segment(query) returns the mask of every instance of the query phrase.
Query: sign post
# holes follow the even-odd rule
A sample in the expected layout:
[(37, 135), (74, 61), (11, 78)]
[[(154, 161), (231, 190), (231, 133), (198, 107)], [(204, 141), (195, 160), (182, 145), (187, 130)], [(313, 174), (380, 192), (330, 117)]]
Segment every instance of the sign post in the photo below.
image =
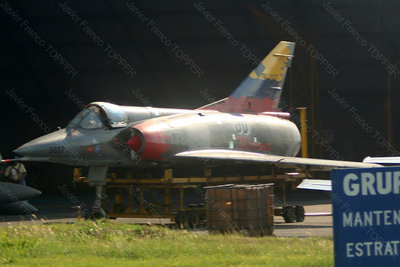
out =
[(400, 167), (382, 167), (378, 168), (352, 169), (339, 169), (331, 171), (331, 176), (333, 188), (332, 196), (333, 210), (334, 236), (335, 266), (400, 266)]

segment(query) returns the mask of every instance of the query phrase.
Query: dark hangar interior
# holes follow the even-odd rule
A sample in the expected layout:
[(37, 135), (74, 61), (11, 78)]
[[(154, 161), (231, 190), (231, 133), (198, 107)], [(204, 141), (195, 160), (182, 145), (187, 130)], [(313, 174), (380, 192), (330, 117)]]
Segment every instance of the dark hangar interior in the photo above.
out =
[[(385, 156), (397, 154), (399, 127), (396, 122), (400, 114), (400, 110), (395, 99), (399, 99), (400, 48), (398, 13), (400, 5), (397, 1), (366, 0), (348, 1), (148, 1), (34, 1), (3, 1), (0, 5), (0, 51), (1, 115), (0, 150), (4, 158), (14, 157), (12, 150), (26, 142), (65, 125), (87, 104), (94, 101), (103, 101), (123, 105), (186, 108), (196, 108), (228, 96), (280, 40), (296, 42), (295, 57), (286, 79), (283, 94), (284, 110), (293, 111), (298, 107), (308, 107), (309, 143), (310, 157), (359, 161), (368, 156)], [(34, 163), (32, 169), (44, 177), (71, 179), (71, 168)]]

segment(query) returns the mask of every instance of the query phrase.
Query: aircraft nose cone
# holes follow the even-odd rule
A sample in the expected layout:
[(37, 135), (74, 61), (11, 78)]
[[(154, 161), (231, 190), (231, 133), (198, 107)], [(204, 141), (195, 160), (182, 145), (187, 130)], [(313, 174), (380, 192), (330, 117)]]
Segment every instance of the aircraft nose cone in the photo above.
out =
[(15, 153), (21, 156), (25, 156), (29, 155), (33, 153), (35, 149), (31, 146), (30, 146), (27, 144), (29, 143), (25, 144), (19, 147), (13, 151)]
[(32, 142), (29, 142), (19, 147), (13, 151), (15, 153), (21, 156), (30, 156), (39, 155), (43, 153), (43, 149), (42, 145), (36, 144), (32, 144)]
[(65, 137), (65, 130), (59, 130), (59, 131), (51, 133), (33, 140), (17, 148), (13, 152), (21, 156), (44, 157), (42, 156), (48, 157), (51, 149), (51, 147), (58, 146), (62, 143), (62, 141)]

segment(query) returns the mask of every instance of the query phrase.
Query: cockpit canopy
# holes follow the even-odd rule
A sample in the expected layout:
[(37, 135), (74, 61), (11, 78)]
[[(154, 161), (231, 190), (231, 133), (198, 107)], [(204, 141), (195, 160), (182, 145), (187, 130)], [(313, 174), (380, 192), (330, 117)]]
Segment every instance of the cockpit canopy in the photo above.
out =
[(110, 128), (115, 128), (124, 127), (127, 125), (128, 119), (127, 115), (120, 106), (104, 102), (95, 102), (85, 106), (87, 107), (83, 110), (69, 123), (68, 128), (80, 128), (88, 130), (93, 129), (98, 129), (103, 128), (106, 126)]

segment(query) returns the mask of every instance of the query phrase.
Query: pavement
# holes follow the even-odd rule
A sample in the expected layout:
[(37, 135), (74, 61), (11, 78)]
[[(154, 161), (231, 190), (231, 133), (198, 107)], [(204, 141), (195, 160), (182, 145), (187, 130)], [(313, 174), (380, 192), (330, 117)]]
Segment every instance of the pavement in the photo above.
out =
[(323, 204), (321, 205), (304, 206), (306, 214), (305, 220), (300, 223), (285, 223), (283, 218), (279, 216), (274, 216), (274, 235), (281, 237), (299, 237), (322, 236), (333, 236), (333, 228), (332, 205), (330, 204)]
[[(285, 223), (282, 217), (278, 216), (274, 216), (274, 235), (280, 237), (292, 237), (333, 236), (332, 221), (332, 206), (328, 195), (324, 192), (318, 192), (302, 191), (288, 196), (288, 205), (304, 205), (306, 214), (305, 220), (300, 223)], [(5, 226), (22, 224), (26, 224), (30, 225), (34, 224), (63, 223), (73, 223), (78, 221), (77, 216), (77, 210), (73, 207), (78, 204), (82, 206), (85, 205), (89, 208), (92, 201), (93, 195), (87, 194), (76, 194), (76, 201), (71, 201), (71, 199), (61, 195), (43, 195), (29, 202), (38, 208), (39, 212), (34, 215), (0, 215), (0, 227)], [(118, 218), (114, 221), (124, 223), (153, 224), (171, 224), (170, 219), (150, 218)], [(204, 229), (193, 231), (200, 234), (208, 234)]]

